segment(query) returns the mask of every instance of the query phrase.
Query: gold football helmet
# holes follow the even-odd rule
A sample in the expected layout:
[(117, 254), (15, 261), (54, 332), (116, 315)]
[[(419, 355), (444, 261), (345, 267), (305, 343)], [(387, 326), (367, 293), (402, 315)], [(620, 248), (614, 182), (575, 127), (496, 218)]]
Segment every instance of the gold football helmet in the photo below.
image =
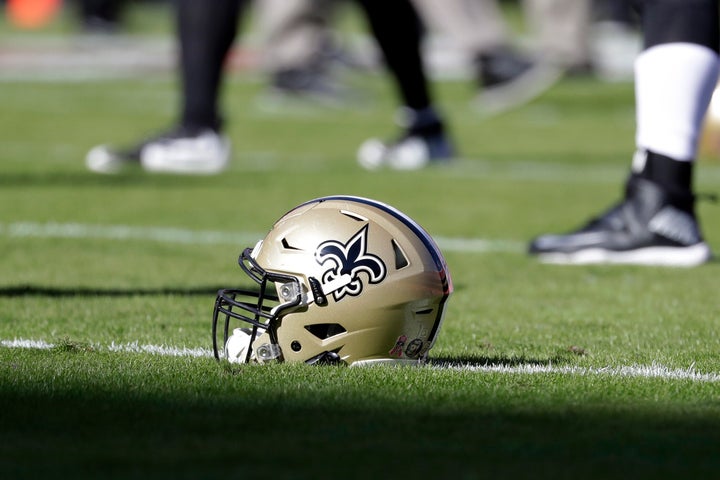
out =
[(215, 303), (212, 332), (215, 357), (235, 362), (265, 362), (270, 361), (359, 364), (378, 363), (423, 363), (435, 342), (442, 324), (447, 300), (454, 289), (444, 257), (429, 234), (413, 220), (391, 206), (365, 198), (346, 196), (332, 196), (312, 200), (293, 209), (277, 221), (265, 238), (241, 253), (238, 263), (251, 280), (259, 286), (258, 290), (220, 289)]

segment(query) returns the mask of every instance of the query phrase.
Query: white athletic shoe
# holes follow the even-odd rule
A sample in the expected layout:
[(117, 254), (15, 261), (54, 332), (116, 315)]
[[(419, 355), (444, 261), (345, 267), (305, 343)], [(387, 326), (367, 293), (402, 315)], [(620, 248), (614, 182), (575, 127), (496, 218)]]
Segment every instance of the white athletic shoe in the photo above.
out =
[(377, 139), (369, 139), (360, 146), (357, 153), (357, 160), (360, 166), (369, 170), (376, 170), (382, 168), (387, 168), (395, 170), (416, 170), (424, 168), (433, 163), (447, 162), (453, 157), (454, 153), (452, 146), (444, 135), (440, 134), (429, 137), (410, 135), (394, 143), (387, 143)]
[(186, 174), (218, 174), (227, 167), (230, 157), (230, 144), (227, 138), (211, 130), (207, 130), (193, 137), (185, 137), (171, 138), (148, 143), (142, 149), (140, 155), (140, 163), (143, 169), (152, 172)]
[(115, 174), (138, 165), (150, 172), (205, 175), (221, 173), (227, 166), (230, 159), (230, 142), (226, 137), (209, 129), (192, 131), (181, 127), (175, 130), (148, 140), (135, 147), (125, 150), (116, 150), (104, 145), (95, 147), (89, 151), (86, 157), (86, 168), (98, 173)]

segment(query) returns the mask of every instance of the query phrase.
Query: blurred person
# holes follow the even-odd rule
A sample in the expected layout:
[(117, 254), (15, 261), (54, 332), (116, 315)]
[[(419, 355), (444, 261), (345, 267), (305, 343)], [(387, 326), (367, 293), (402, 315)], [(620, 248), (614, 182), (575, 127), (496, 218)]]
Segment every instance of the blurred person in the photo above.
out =
[(262, 68), (269, 78), (269, 97), (283, 96), (311, 98), (322, 103), (339, 104), (343, 103), (346, 90), (333, 76), (332, 65), (337, 47), (332, 25), (338, 7), (345, 0), (256, 0), (254, 21), (262, 44)]
[[(560, 78), (562, 71), (556, 66), (581, 62), (575, 52), (560, 61), (563, 53), (554, 48), (552, 52), (541, 56), (540, 61), (518, 47), (497, 0), (412, 0), (427, 31), (449, 39), (469, 60), (478, 92), (474, 104), (484, 113), (497, 113), (528, 102), (549, 88)], [(339, 0), (258, 0), (257, 5), (258, 29), (263, 40), (263, 64), (270, 75), (271, 91), (335, 102), (339, 102), (347, 91), (333, 79), (328, 67), (328, 58), (322, 54), (332, 49), (333, 38), (331, 24)], [(570, 9), (561, 8), (567, 0), (550, 0), (564, 14), (560, 16), (551, 8), (540, 9), (538, 13), (544, 14), (543, 20), (534, 23), (549, 26), (541, 31), (542, 41), (554, 28), (554, 43), (572, 52), (572, 48), (563, 45), (586, 45), (587, 41), (577, 42), (578, 35), (585, 27), (586, 0), (574, 0)], [(558, 32), (557, 23), (564, 24)]]
[(640, 27), (636, 12), (631, 3), (626, 0), (593, 0), (591, 32), (593, 56), (593, 71), (602, 79), (612, 81), (622, 80), (620, 81), (633, 80), (633, 62), (641, 50), (642, 45)]
[(611, 22), (619, 25), (623, 25), (629, 28), (634, 29), (639, 27), (636, 9), (633, 6), (633, 0), (594, 0), (592, 3), (593, 14), (595, 21), (604, 22)]
[[(528, 102), (552, 86), (560, 77), (560, 71), (541, 57), (536, 59), (534, 52), (525, 52), (518, 45), (513, 33), (507, 23), (498, 0), (444, 0), (440, 3), (436, 0), (411, 0), (416, 4), (418, 11), (430, 30), (448, 38), (471, 58), (475, 84), (479, 90), (473, 103), (483, 113), (497, 113)], [(562, 40), (572, 41), (562, 36)], [(573, 0), (581, 3), (586, 0)]]
[(711, 252), (703, 237), (695, 211), (696, 196), (693, 186), (693, 174), (702, 122), (718, 78), (719, 16), (717, 0), (644, 0), (639, 5), (645, 46), (635, 62), (636, 124), (636, 150), (622, 200), (576, 231), (559, 235), (543, 235), (534, 239), (529, 246), (529, 252), (543, 261), (568, 264), (609, 263), (680, 266), (690, 267), (704, 263), (711, 258)]
[(78, 12), (83, 30), (88, 33), (114, 33), (120, 28), (122, 20), (122, 16), (125, 0), (76, 0)]
[(591, 23), (591, 5), (590, 0), (523, 0), (523, 9), (528, 22), (537, 53), (545, 64), (554, 65), (559, 68), (567, 75), (584, 75), (593, 73), (592, 56), (590, 42), (589, 30)]
[[(180, 117), (175, 127), (166, 133), (148, 139), (131, 148), (118, 150), (102, 145), (94, 148), (85, 156), (88, 169), (101, 173), (116, 173), (129, 164), (139, 164), (147, 171), (168, 173), (215, 174), (225, 169), (230, 159), (230, 141), (223, 133), (223, 121), (218, 104), (223, 75), (223, 64), (237, 34), (239, 19), (246, 2), (237, 0), (214, 0), (210, 2), (178, 0), (176, 13), (180, 52), (181, 102)], [(408, 1), (357, 0), (365, 13), (369, 26), (383, 53), (384, 60), (396, 83), (404, 117), (399, 138), (391, 142), (376, 142), (371, 155), (365, 157), (377, 164), (390, 164), (398, 168), (418, 168), (432, 161), (443, 161), (453, 157), (454, 149), (447, 134), (444, 120), (434, 107), (420, 54), (420, 25), (415, 10)]]

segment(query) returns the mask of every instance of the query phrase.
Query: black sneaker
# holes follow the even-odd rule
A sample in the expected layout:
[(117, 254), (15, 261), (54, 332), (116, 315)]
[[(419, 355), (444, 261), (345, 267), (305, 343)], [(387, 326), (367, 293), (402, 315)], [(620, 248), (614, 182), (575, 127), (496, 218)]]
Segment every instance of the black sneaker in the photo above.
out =
[(477, 80), (480, 90), (474, 101), (474, 105), (478, 112), (487, 115), (497, 114), (527, 103), (539, 96), (555, 84), (563, 75), (562, 70), (551, 65), (531, 59), (509, 48), (499, 48), (494, 51), (481, 54), (476, 58)]
[(488, 89), (509, 83), (520, 77), (529, 71), (534, 66), (534, 62), (527, 57), (509, 48), (498, 48), (493, 51), (480, 53), (475, 60), (477, 72), (477, 81), (481, 87)]
[(335, 107), (348, 105), (356, 99), (356, 93), (335, 78), (330, 72), (323, 68), (310, 67), (282, 70), (272, 73), (268, 89), (259, 97), (260, 107), (274, 109), (288, 103), (299, 101), (320, 106)]
[(565, 264), (628, 264), (685, 267), (697, 266), (708, 261), (712, 256), (709, 246), (704, 242), (694, 211), (695, 196), (691, 195), (674, 195), (664, 190), (651, 181), (632, 175), (627, 183), (624, 200), (578, 230), (564, 235), (543, 235), (533, 240), (529, 247), (529, 253), (536, 256), (543, 262)]

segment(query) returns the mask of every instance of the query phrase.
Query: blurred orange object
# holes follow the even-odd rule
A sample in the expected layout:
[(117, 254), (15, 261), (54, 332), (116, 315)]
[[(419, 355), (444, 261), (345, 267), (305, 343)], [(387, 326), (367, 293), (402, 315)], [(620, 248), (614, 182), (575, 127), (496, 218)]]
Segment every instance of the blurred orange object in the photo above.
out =
[(6, 8), (8, 17), (13, 25), (22, 28), (31, 29), (40, 28), (46, 25), (52, 21), (58, 12), (62, 4), (62, 0), (7, 0)]
[(720, 160), (720, 85), (719, 83), (714, 92), (705, 117), (704, 122), (699, 141), (699, 153), (700, 157), (710, 160)]

